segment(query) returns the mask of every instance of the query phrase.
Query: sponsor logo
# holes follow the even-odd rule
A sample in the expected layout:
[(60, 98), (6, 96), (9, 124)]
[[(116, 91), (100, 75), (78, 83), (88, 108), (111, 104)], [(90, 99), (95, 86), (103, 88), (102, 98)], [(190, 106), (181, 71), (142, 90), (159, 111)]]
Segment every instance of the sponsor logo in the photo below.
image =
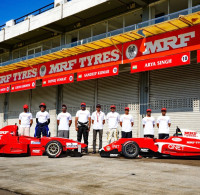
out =
[(172, 140), (178, 142), (182, 141), (182, 139), (180, 138), (172, 138)]
[(113, 143), (112, 148), (118, 149), (119, 147), (119, 145), (114, 145)]
[(187, 144), (194, 144), (196, 142), (191, 141), (187, 141)]
[(76, 143), (66, 143), (66, 147), (69, 148), (77, 148), (78, 146), (78, 144)]
[(196, 137), (197, 136), (197, 132), (184, 132), (184, 135), (188, 137)]
[(82, 75), (79, 75), (78, 78), (82, 78)]
[(129, 45), (129, 46), (126, 50), (126, 57), (129, 59), (133, 59), (137, 56), (138, 50), (137, 46), (134, 44), (133, 44)]
[(31, 144), (41, 144), (41, 142), (31, 141)]
[(35, 86), (35, 82), (33, 82), (32, 85), (33, 88)]
[(141, 148), (141, 152), (149, 152), (149, 149), (145, 148)]
[(168, 147), (170, 150), (174, 150), (183, 151), (184, 149), (184, 147), (180, 145), (173, 144), (169, 144)]
[(110, 154), (110, 157), (118, 157), (118, 154)]
[(113, 69), (113, 73), (117, 73), (118, 69), (116, 67), (114, 68)]
[(46, 72), (46, 66), (44, 65), (43, 66), (42, 65), (40, 69), (39, 73), (40, 71), (40, 75), (41, 77), (45, 76)]
[(33, 153), (40, 153), (42, 151), (40, 150), (32, 150)]
[(0, 131), (0, 134), (5, 134), (9, 133), (9, 131)]
[(46, 81), (44, 81), (43, 84), (46, 84)]
[(173, 36), (161, 39), (156, 40), (153, 42), (154, 41), (146, 42), (144, 45), (146, 48), (144, 52), (143, 51), (143, 55), (165, 51), (172, 49), (178, 49), (176, 48), (187, 47), (188, 45), (187, 41), (188, 42), (193, 38), (195, 37), (195, 31), (191, 31), (193, 32), (190, 32), (178, 35), (179, 36)]
[(109, 147), (108, 145), (106, 148), (107, 151), (110, 151), (111, 149), (110, 145)]
[(73, 76), (70, 76), (69, 79), (69, 81), (73, 81)]

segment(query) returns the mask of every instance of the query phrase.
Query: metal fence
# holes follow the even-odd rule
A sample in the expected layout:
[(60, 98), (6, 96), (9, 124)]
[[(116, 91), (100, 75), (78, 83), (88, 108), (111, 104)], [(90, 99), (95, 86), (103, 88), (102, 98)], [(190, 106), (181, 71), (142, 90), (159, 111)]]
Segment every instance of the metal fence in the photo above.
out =
[[(132, 25), (122, 28), (112, 31), (94, 36), (80, 40), (67, 44), (62, 45), (48, 50), (39, 52), (32, 55), (28, 55), (21, 58), (19, 58), (15, 59), (0, 63), (0, 66), (5, 66), (10, 64), (15, 63), (22, 61), (49, 54), (54, 52), (59, 51), (66, 48), (71, 48), (80, 45), (88, 43), (99, 40), (105, 38), (120, 34), (124, 32), (128, 32), (129, 31), (134, 30), (158, 23), (176, 18), (180, 16), (181, 15), (185, 15), (199, 11), (200, 11), (200, 5), (193, 7), (173, 13), (163, 16), (153, 19), (147, 21)], [(18, 22), (20, 22), (20, 18), (17, 18)], [(41, 7), (40, 12), (42, 13)], [(48, 4), (51, 5), (52, 7), (52, 4)], [(1, 26), (0, 28), (1, 30)]]
[(189, 111), (194, 112), (198, 111), (199, 113), (199, 97), (189, 97), (187, 98), (169, 99), (165, 99), (153, 101), (150, 102), (149, 107), (150, 108), (154, 111), (161, 111), (159, 110), (163, 107), (165, 107), (169, 110), (167, 111), (180, 112), (185, 112)]
[[(140, 106), (146, 106), (147, 108), (151, 108), (154, 113), (160, 112), (161, 107), (166, 107), (169, 112), (199, 112), (200, 107), (199, 100), (200, 102), (200, 97), (188, 97), (188, 98), (168, 99), (162, 99), (154, 101), (150, 101), (150, 103), (148, 104), (140, 105), (139, 102), (130, 102), (126, 103), (124, 102), (115, 104), (117, 112), (121, 113), (119, 114), (124, 114), (124, 109), (125, 107), (129, 107), (131, 112), (139, 112)], [(68, 112), (73, 116), (75, 116), (77, 111), (80, 110), (80, 106), (71, 106), (69, 105), (67, 109)], [(5, 113), (4, 112), (4, 116), (10, 118), (18, 118), (19, 114), (19, 110), (17, 111), (13, 111)], [(103, 112), (107, 113), (110, 112), (110, 104), (101, 104), (101, 108)], [(86, 109), (90, 111), (91, 113), (95, 111), (96, 109), (95, 105), (87, 105)], [(32, 110), (30, 107), (30, 111), (35, 118), (36, 114), (39, 110)], [(47, 111), (54, 110), (56, 110), (56, 108), (51, 107), (53, 108), (48, 108)], [(58, 112), (57, 113), (61, 112), (61, 109), (60, 109), (56, 111)]]
[[(128, 103), (119, 103), (115, 104), (118, 113), (119, 112), (120, 114), (124, 113), (124, 109), (125, 107), (129, 107), (130, 109), (130, 111), (139, 111), (139, 103), (137, 102), (130, 102)], [(20, 112), (19, 110), (17, 111), (12, 111), (4, 113), (4, 117), (7, 117), (9, 119), (15, 119), (19, 117)], [(67, 112), (68, 112), (73, 116), (75, 116), (77, 111), (80, 110), (80, 106), (68, 106), (67, 108)], [(102, 104), (101, 107), (102, 111), (106, 113), (110, 112), (110, 104)], [(90, 113), (94, 112), (96, 109), (95, 105), (87, 105), (86, 109), (90, 111)], [(32, 110), (30, 107), (30, 112), (31, 112), (34, 118), (35, 118), (36, 114), (39, 110)], [(47, 111), (49, 112), (51, 110), (56, 110), (56, 108), (48, 108)], [(57, 110), (57, 113), (60, 113), (61, 111), (61, 109)]]

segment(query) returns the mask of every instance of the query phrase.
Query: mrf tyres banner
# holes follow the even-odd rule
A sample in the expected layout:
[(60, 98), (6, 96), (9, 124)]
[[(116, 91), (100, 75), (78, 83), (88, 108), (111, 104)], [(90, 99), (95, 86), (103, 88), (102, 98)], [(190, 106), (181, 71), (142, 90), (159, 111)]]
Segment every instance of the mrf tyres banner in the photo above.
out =
[(11, 84), (17, 83), (23, 81), (42, 79), (53, 77), (61, 76), (74, 73), (82, 72), (105, 67), (111, 66), (119, 64), (131, 63), (143, 60), (171, 55), (198, 49), (200, 46), (200, 36), (198, 36), (200, 33), (200, 25), (195, 25), (195, 26), (164, 33), (158, 35), (145, 38), (121, 44), (84, 53), (77, 55), (64, 58), (39, 64), (34, 66), (7, 72), (0, 74), (0, 82), (1, 86)]

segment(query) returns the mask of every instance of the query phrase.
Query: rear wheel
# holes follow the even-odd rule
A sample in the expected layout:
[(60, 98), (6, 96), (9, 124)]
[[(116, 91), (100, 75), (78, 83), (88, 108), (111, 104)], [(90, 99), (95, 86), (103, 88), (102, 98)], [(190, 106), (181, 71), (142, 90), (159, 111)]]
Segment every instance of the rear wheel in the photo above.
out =
[(122, 149), (122, 153), (124, 157), (129, 158), (136, 158), (138, 156), (140, 148), (139, 150), (139, 148), (138, 144), (136, 142), (132, 141), (128, 142), (127, 142), (123, 145)]
[(63, 149), (61, 143), (57, 141), (53, 140), (55, 141), (51, 141), (47, 144), (45, 150), (46, 148), (46, 154), (47, 154), (49, 158), (58, 158), (61, 154)]

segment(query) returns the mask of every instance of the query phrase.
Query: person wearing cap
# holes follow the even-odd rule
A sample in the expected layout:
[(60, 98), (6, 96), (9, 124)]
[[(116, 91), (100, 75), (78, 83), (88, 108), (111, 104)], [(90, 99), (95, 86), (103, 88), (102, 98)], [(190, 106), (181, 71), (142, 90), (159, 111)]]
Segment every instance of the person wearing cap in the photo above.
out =
[(41, 138), (41, 133), (43, 137), (48, 137), (50, 136), (49, 131), (48, 125), (50, 124), (50, 116), (48, 112), (46, 110), (46, 104), (44, 103), (42, 103), (39, 105), (40, 111), (36, 113), (36, 123), (35, 134), (34, 136), (38, 138)]
[(158, 133), (159, 140), (160, 139), (164, 139), (169, 138), (169, 129), (171, 125), (171, 121), (169, 116), (166, 116), (167, 109), (166, 108), (162, 108), (161, 111), (162, 115), (158, 117), (157, 122), (157, 127), (159, 128)]
[[(86, 103), (81, 103), (81, 110), (77, 111), (75, 119), (75, 128), (77, 132), (77, 138), (78, 142), (82, 142), (81, 141), (83, 135), (84, 142), (87, 146), (88, 144), (88, 137), (90, 129), (91, 123), (91, 118), (90, 113), (87, 109), (86, 111)], [(85, 150), (86, 153), (88, 153), (88, 146)]]
[(105, 115), (101, 110), (101, 106), (102, 105), (98, 104), (96, 106), (96, 111), (92, 113), (91, 120), (92, 118), (93, 130), (93, 154), (97, 153), (96, 152), (96, 143), (97, 133), (99, 133), (99, 149), (103, 148), (102, 147), (102, 140), (103, 130), (103, 126), (105, 123)]
[(30, 136), (30, 127), (32, 126), (33, 122), (32, 114), (29, 112), (28, 111), (29, 108), (27, 104), (26, 103), (23, 107), (24, 110), (21, 114), (20, 112), (19, 119), (19, 126), (20, 124), (19, 132), (19, 136)]
[(147, 112), (146, 118), (145, 116), (142, 120), (142, 122), (144, 130), (144, 137), (154, 138), (154, 133), (155, 121), (154, 117), (151, 116), (151, 109), (147, 109), (146, 113)]
[(110, 144), (113, 137), (114, 141), (116, 141), (118, 140), (118, 135), (119, 133), (117, 127), (118, 129), (118, 125), (120, 121), (120, 117), (119, 113), (116, 112), (116, 107), (115, 105), (111, 105), (110, 108), (111, 112), (108, 113), (106, 118), (108, 125), (109, 131), (108, 129), (107, 136), (107, 140), (108, 144)]
[(129, 114), (129, 107), (125, 107), (125, 114), (123, 114), (120, 118), (120, 125), (122, 128), (122, 132), (121, 130), (122, 136), (122, 138), (132, 138), (132, 128), (134, 124), (134, 121), (132, 115)]
[(64, 103), (62, 106), (62, 112), (58, 114), (57, 118), (58, 132), (58, 136), (60, 137), (69, 138), (69, 129), (72, 123), (72, 119), (71, 114), (67, 112), (67, 107)]

